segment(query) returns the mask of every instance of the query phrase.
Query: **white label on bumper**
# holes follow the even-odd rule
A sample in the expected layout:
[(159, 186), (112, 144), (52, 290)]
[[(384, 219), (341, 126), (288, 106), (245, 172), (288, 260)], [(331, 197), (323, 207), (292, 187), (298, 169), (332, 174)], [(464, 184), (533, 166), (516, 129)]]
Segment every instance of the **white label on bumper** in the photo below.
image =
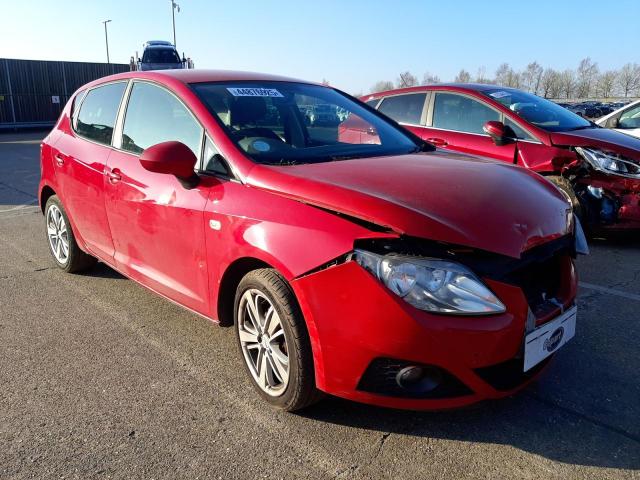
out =
[(525, 338), (524, 371), (527, 371), (558, 350), (575, 335), (576, 316), (577, 312), (577, 306), (574, 307), (562, 314), (552, 321), (545, 324), (528, 334)]

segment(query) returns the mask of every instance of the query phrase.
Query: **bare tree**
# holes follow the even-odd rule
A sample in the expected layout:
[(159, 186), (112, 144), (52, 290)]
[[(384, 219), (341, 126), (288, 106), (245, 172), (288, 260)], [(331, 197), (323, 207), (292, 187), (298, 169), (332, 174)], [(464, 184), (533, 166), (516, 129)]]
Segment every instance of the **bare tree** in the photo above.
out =
[(509, 87), (519, 88), (521, 84), (520, 74), (511, 68), (508, 63), (502, 63), (498, 68), (495, 75), (495, 80), (496, 84)]
[(469, 72), (463, 69), (456, 75), (454, 82), (459, 83), (469, 83), (471, 80), (471, 76)]
[(617, 81), (618, 72), (610, 70), (603, 73), (598, 76), (596, 83), (596, 93), (599, 97), (608, 98), (613, 97), (614, 91)]
[(549, 93), (549, 97), (556, 99), (561, 97), (562, 91), (561, 75), (558, 71), (553, 71), (550, 90)]
[(576, 91), (576, 78), (574, 70), (567, 69), (560, 74), (559, 80), (560, 90), (563, 95), (567, 98), (571, 98)]
[(498, 68), (495, 73), (495, 82), (499, 85), (505, 85), (507, 81), (507, 78), (511, 69), (511, 68), (508, 63), (502, 63)]
[(441, 82), (440, 77), (436, 75), (432, 75), (430, 72), (426, 72), (423, 77), (423, 81), (422, 84), (424, 85), (440, 83)]
[(621, 69), (618, 76), (618, 84), (625, 97), (628, 97), (633, 92), (640, 89), (640, 65), (633, 63), (626, 63)]
[(580, 61), (576, 74), (576, 92), (578, 97), (583, 98), (589, 97), (593, 90), (598, 76), (599, 71), (597, 63), (594, 62), (588, 57)]
[(373, 85), (371, 89), (372, 93), (374, 93), (394, 89), (394, 85), (392, 81), (378, 81)]
[(538, 94), (544, 70), (542, 66), (535, 61), (527, 65), (526, 70), (522, 74), (522, 83), (525, 89), (535, 94)]
[(321, 84), (322, 82), (322, 85), (328, 86), (330, 85), (329, 80), (328, 80), (325, 78), (323, 78)]
[(416, 77), (408, 71), (400, 73), (400, 74), (396, 82), (397, 87), (400, 88), (410, 87), (418, 85), (418, 81)]
[(487, 77), (486, 71), (486, 67), (484, 66), (480, 66), (477, 71), (475, 82), (480, 83), (487, 84), (494, 83), (491, 79)]
[(559, 94), (559, 90), (557, 87), (558, 83), (558, 72), (550, 68), (544, 70), (541, 78), (539, 92), (545, 98), (558, 98), (555, 96)]
[[(495, 84), (507, 87), (520, 88), (545, 97), (554, 99), (565, 98), (589, 98), (595, 96), (612, 98), (616, 95), (623, 95), (627, 97), (635, 95), (640, 96), (640, 63), (628, 63), (618, 70), (609, 70), (601, 73), (596, 62), (587, 57), (580, 61), (577, 69), (567, 69), (563, 71), (558, 71), (551, 68), (544, 68), (536, 61), (530, 62), (523, 71), (518, 71), (511, 67), (509, 63), (502, 63), (495, 72), (495, 79), (486, 74), (486, 69), (483, 65), (477, 69), (477, 73), (473, 78), (467, 69), (460, 69), (454, 80), (459, 83), (467, 83), (473, 81), (478, 83)], [(418, 79), (409, 71), (405, 71), (400, 74), (395, 83), (390, 81), (379, 81), (372, 88), (372, 92), (415, 86), (419, 84)], [(429, 84), (440, 83), (440, 77), (427, 71), (423, 76), (421, 84)], [(323, 83), (328, 83), (327, 79), (323, 79)]]

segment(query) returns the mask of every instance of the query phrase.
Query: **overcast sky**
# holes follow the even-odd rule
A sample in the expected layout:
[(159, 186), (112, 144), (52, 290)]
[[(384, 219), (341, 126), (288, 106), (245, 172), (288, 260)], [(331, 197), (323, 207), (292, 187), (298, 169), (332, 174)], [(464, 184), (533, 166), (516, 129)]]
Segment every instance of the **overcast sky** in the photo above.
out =
[[(245, 70), (275, 73), (316, 81), (326, 78), (333, 85), (352, 93), (365, 92), (378, 80), (395, 80), (400, 71), (410, 70), (420, 79), (428, 71), (450, 81), (462, 67), (474, 74), (483, 65), (490, 76), (503, 61), (521, 70), (532, 60), (557, 69), (574, 68), (580, 59), (589, 55), (603, 70), (617, 68), (628, 62), (640, 62), (640, 0), (529, 0), (493, 1), (369, 0), (177, 0), (182, 12), (176, 14), (177, 48), (194, 59), (196, 67)], [(171, 0), (104, 0), (98, 1), (0, 0), (0, 57), (76, 61), (106, 61), (103, 20), (109, 19), (109, 48), (112, 62), (125, 63), (149, 39), (172, 39)]]

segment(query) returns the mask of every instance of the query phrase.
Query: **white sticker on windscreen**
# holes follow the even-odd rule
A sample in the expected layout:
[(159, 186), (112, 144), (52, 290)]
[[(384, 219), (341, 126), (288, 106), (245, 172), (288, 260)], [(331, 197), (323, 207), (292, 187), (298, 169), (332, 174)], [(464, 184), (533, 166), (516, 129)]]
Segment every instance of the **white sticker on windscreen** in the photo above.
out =
[(238, 97), (284, 97), (277, 89), (269, 88), (256, 88), (253, 87), (249, 88), (226, 88), (233, 96)]
[(499, 91), (491, 93), (490, 92), (490, 96), (494, 98), (502, 98), (510, 95), (510, 93), (503, 91)]

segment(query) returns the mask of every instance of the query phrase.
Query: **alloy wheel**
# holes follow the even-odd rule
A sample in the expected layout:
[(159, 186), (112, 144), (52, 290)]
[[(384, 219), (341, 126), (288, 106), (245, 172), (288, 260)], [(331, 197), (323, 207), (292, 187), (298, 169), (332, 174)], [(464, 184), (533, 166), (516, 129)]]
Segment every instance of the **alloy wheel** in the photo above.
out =
[(67, 263), (69, 256), (69, 235), (67, 226), (63, 215), (60, 209), (55, 204), (51, 204), (47, 211), (46, 224), (49, 243), (52, 252), (57, 261), (63, 266)]
[(244, 358), (254, 380), (261, 390), (271, 396), (279, 396), (283, 394), (287, 387), (289, 380), (289, 360), (286, 336), (281, 319), (271, 301), (260, 291), (256, 289), (247, 289), (243, 294), (239, 303), (238, 312), (238, 330), (241, 348)]

